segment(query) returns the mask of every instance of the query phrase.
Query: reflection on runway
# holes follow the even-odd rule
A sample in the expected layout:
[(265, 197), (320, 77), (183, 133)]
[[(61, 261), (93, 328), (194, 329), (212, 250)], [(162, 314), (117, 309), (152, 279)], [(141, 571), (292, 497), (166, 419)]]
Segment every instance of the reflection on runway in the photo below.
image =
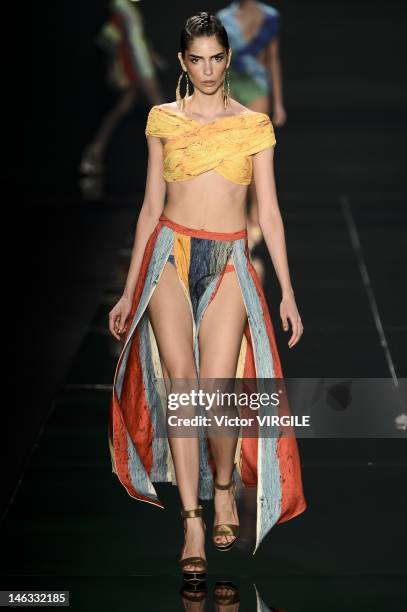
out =
[[(206, 609), (206, 605), (212, 600), (215, 612), (238, 612), (240, 609), (241, 599), (238, 585), (230, 580), (217, 580), (211, 592), (206, 583), (204, 583), (196, 587), (184, 582), (180, 589), (181, 600), (184, 612), (202, 612)], [(284, 612), (283, 608), (270, 607), (264, 602), (256, 585), (252, 584), (255, 591), (256, 608), (249, 608), (258, 612)]]

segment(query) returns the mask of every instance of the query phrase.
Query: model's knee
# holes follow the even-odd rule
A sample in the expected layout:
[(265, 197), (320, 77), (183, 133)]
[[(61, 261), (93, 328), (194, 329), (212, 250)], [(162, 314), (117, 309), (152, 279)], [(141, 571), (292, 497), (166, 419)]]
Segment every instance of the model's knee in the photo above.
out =
[(194, 364), (187, 362), (185, 363), (177, 363), (166, 367), (171, 384), (178, 385), (183, 385), (182, 381), (188, 381), (197, 379), (197, 372)]
[(182, 396), (184, 397), (182, 405), (177, 407), (181, 410), (185, 410), (188, 412), (191, 408), (191, 403), (185, 398), (188, 397), (193, 398), (193, 391), (198, 392), (198, 383), (196, 374), (188, 370), (178, 370), (179, 375), (174, 377), (170, 377), (169, 384), (169, 392), (168, 397), (173, 396)]

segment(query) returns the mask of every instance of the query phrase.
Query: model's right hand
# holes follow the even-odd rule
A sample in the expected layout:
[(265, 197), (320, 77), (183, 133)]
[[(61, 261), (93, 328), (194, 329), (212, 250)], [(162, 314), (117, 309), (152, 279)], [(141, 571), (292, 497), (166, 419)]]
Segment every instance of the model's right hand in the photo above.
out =
[(112, 335), (118, 340), (120, 340), (120, 334), (126, 333), (127, 325), (127, 319), (130, 313), (131, 309), (131, 302), (126, 296), (122, 296), (110, 312), (109, 315), (109, 329)]

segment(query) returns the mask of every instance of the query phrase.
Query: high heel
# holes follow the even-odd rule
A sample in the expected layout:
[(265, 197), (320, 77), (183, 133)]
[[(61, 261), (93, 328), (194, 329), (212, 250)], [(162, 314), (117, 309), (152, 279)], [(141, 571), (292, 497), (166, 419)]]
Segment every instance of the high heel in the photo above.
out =
[[(213, 543), (216, 549), (220, 551), (226, 551), (231, 549), (236, 542), (238, 538), (239, 534), (239, 524), (216, 524), (213, 528), (213, 533), (212, 535), (213, 539)], [(234, 478), (232, 477), (231, 481), (224, 485), (218, 483), (214, 481), (214, 489), (225, 490), (230, 489), (233, 485), (233, 497), (235, 500), (236, 488), (236, 484)], [(232, 541), (225, 544), (221, 544), (217, 543), (214, 539), (217, 536), (234, 536), (234, 539)]]
[[(207, 561), (203, 557), (197, 556), (191, 556), (179, 560), (180, 567), (183, 571), (183, 578), (185, 582), (195, 585), (204, 582), (206, 579)], [(181, 516), (184, 520), (189, 518), (202, 517), (203, 508), (200, 504), (198, 508), (189, 510), (181, 509)], [(192, 564), (202, 566), (202, 570), (192, 571), (184, 571), (184, 567)], [(205, 522), (202, 520), (205, 531), (206, 527)], [(184, 522), (184, 524), (184, 534), (186, 531)]]

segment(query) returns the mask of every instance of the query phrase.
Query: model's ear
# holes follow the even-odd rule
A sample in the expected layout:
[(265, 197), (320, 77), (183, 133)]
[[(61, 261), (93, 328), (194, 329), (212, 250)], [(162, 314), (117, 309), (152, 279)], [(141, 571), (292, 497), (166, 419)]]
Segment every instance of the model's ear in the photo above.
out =
[(232, 53), (232, 49), (230, 48), (228, 53), (228, 57), (227, 64), (226, 68), (229, 68), (231, 61)]
[(184, 64), (183, 59), (181, 52), (178, 52), (178, 57), (181, 67), (182, 70), (185, 71), (186, 71), (186, 68)]

